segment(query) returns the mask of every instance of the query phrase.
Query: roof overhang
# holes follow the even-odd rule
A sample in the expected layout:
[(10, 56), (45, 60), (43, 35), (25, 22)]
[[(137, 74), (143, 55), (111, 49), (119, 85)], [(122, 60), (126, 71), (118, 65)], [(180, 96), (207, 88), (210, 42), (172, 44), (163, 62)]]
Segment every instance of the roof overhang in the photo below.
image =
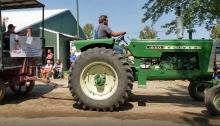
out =
[(32, 8), (37, 8), (44, 7), (44, 4), (43, 4), (36, 0), (0, 0), (0, 4), (1, 10), (15, 9), (19, 9)]
[[(71, 35), (64, 33), (52, 30), (44, 28), (45, 31), (56, 34), (61, 35), (62, 35), (71, 39), (72, 40), (78, 40), (80, 39), (76, 36)], [(42, 30), (42, 27), (39, 28)]]

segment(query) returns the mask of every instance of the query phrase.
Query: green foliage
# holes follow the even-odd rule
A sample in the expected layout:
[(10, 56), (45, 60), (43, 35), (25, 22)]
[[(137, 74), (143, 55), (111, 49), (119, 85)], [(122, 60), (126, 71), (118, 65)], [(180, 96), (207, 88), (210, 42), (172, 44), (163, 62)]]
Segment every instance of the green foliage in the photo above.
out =
[[(182, 15), (184, 20), (183, 23), (184, 27), (188, 29), (193, 27), (195, 25), (201, 26), (201, 25), (205, 24), (207, 29), (211, 28), (209, 27), (213, 25), (214, 25), (218, 17), (220, 17), (220, 0), (148, 0), (145, 4), (142, 9), (144, 9), (146, 13), (145, 12), (144, 17), (141, 21), (145, 22), (151, 19), (153, 24), (158, 21), (159, 18), (165, 14), (171, 13), (175, 13), (178, 6), (180, 6), (182, 10)], [(164, 28), (168, 28), (167, 34), (174, 32), (176, 29), (175, 19), (167, 23), (162, 26)]]
[(91, 39), (93, 36), (93, 32), (94, 26), (91, 24), (85, 24), (85, 27), (84, 25), (83, 30), (85, 34), (87, 39)]
[(218, 23), (212, 30), (211, 34), (211, 38), (216, 39), (220, 39), (220, 23)]
[(148, 26), (147, 26), (141, 31), (140, 32), (139, 38), (142, 39), (155, 39), (157, 36), (157, 32), (156, 32)]

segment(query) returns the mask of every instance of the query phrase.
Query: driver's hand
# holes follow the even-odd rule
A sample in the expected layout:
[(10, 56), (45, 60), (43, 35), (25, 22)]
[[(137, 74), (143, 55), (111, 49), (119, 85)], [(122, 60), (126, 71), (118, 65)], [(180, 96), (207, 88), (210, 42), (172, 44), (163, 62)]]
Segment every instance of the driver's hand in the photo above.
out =
[(125, 35), (126, 33), (127, 32), (122, 32), (122, 35)]

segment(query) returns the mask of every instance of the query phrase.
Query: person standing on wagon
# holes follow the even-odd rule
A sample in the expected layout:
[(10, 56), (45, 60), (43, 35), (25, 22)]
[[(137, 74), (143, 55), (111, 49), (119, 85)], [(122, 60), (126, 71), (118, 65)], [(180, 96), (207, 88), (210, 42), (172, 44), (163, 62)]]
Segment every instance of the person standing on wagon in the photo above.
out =
[(7, 32), (3, 33), (3, 50), (10, 50), (10, 34), (15, 34), (15, 26), (13, 24), (9, 24), (8, 27), (8, 28)]
[(30, 27), (26, 29), (28, 30), (27, 31), (26, 36), (28, 37), (32, 37), (32, 28)]

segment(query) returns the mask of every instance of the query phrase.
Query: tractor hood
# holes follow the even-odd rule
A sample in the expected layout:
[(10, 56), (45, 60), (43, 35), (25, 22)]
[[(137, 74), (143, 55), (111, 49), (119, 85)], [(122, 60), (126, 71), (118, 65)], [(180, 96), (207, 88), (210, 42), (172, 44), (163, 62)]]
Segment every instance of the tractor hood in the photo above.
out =
[(170, 52), (174, 52), (172, 51), (179, 52), (186, 51), (191, 52), (200, 51), (204, 53), (210, 53), (213, 44), (213, 40), (132, 40), (132, 41), (128, 46), (133, 55), (137, 57), (147, 57), (145, 56), (151, 57), (153, 56), (160, 57), (163, 51)]

